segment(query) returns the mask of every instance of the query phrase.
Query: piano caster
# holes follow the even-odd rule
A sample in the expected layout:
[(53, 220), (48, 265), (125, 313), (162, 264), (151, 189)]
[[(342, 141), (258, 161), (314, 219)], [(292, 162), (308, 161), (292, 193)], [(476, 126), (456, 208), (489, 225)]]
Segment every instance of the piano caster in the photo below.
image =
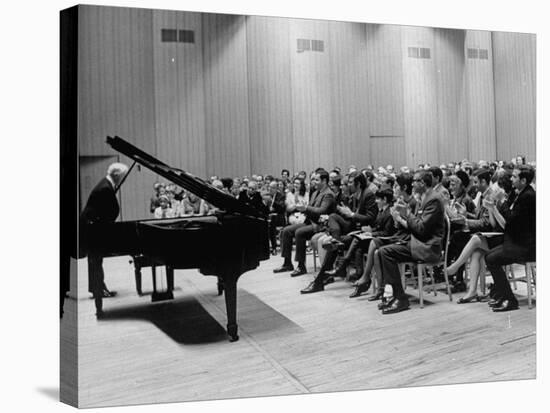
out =
[(235, 325), (229, 326), (228, 324), (227, 329), (229, 340), (230, 342), (234, 342), (239, 340), (239, 337), (237, 333), (238, 327), (239, 326)]

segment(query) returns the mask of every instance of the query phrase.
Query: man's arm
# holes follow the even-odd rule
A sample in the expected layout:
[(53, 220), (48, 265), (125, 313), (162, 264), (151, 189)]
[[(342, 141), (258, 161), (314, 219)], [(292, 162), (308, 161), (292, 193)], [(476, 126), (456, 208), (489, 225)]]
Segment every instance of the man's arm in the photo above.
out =
[(375, 222), (378, 212), (378, 208), (375, 201), (375, 195), (369, 190), (367, 190), (364, 197), (359, 201), (361, 202), (357, 211), (352, 217), (352, 220), (361, 224), (361, 226), (367, 225), (371, 225)]
[(323, 196), (320, 207), (307, 206), (305, 210), (306, 215), (313, 219), (318, 219), (322, 215), (329, 214), (333, 212), (335, 204), (335, 196), (330, 192), (326, 192)]

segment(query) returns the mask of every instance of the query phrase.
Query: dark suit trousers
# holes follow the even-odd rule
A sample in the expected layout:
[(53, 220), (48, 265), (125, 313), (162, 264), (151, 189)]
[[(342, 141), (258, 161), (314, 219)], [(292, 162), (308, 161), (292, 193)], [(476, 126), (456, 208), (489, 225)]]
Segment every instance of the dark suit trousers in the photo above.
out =
[(329, 217), (327, 225), (330, 235), (339, 240), (341, 240), (342, 234), (346, 234), (353, 230), (353, 222), (350, 220), (348, 220), (336, 213), (332, 213)]
[(495, 291), (495, 295), (500, 298), (512, 300), (516, 300), (504, 270), (502, 266), (520, 262), (528, 261), (530, 249), (529, 248), (505, 241), (504, 243), (490, 250), (485, 256), (485, 260), (487, 267), (491, 273), (494, 281)]
[(96, 296), (96, 294), (101, 295), (103, 291), (104, 281), (104, 273), (102, 264), (103, 262), (103, 258), (102, 256), (92, 252), (89, 252), (88, 257), (88, 276), (89, 292)]
[(398, 264), (404, 262), (409, 262), (414, 261), (410, 249), (410, 243), (405, 244), (392, 244), (384, 246), (378, 249), (378, 253), (381, 265), (383, 284), (391, 284), (393, 289), (393, 294), (395, 298), (400, 299), (405, 297), (405, 295), (401, 281), (401, 275), (399, 269)]
[(292, 239), (295, 238), (296, 250), (295, 257), (295, 261), (297, 261), (299, 266), (305, 266), (306, 252), (306, 242), (315, 234), (314, 226), (305, 224), (293, 224), (285, 227), (281, 233), (281, 241), (282, 249), (281, 254), (285, 261), (285, 264), (291, 264), (292, 243)]
[(280, 214), (270, 214), (269, 227), (269, 236), (272, 250), (273, 249), (275, 249), (277, 245), (277, 239), (276, 228), (279, 226), (284, 226), (285, 220), (285, 219), (284, 215)]
[[(335, 251), (328, 251), (321, 266), (320, 270), (320, 274), (321, 274), (332, 269), (336, 260), (338, 256), (338, 251), (334, 250)], [(351, 236), (344, 236), (341, 240), (344, 244), (345, 248), (349, 248), (354, 238)]]

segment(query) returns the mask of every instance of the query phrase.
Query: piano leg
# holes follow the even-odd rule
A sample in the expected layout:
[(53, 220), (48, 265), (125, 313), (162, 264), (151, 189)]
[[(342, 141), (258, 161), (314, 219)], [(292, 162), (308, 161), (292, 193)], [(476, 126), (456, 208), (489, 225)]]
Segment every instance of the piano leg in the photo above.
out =
[(142, 280), (141, 267), (138, 262), (134, 258), (134, 262), (135, 270), (134, 268), (135, 274), (136, 290), (138, 295), (141, 296), (143, 295), (142, 288)]
[(236, 289), (236, 285), (238, 276), (234, 274), (228, 274), (223, 278), (224, 280), (225, 297), (227, 317), (227, 332), (229, 336), (229, 341), (234, 342), (239, 339), (238, 334), (238, 326), (236, 320), (236, 308), (237, 304)]

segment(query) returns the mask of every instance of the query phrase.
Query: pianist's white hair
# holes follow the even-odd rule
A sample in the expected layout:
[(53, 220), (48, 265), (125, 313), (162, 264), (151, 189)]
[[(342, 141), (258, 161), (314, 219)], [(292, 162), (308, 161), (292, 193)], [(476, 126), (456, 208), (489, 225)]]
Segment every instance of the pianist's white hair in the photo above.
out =
[(107, 174), (114, 179), (116, 179), (122, 177), (126, 174), (128, 170), (128, 166), (122, 163), (113, 163), (108, 167)]

